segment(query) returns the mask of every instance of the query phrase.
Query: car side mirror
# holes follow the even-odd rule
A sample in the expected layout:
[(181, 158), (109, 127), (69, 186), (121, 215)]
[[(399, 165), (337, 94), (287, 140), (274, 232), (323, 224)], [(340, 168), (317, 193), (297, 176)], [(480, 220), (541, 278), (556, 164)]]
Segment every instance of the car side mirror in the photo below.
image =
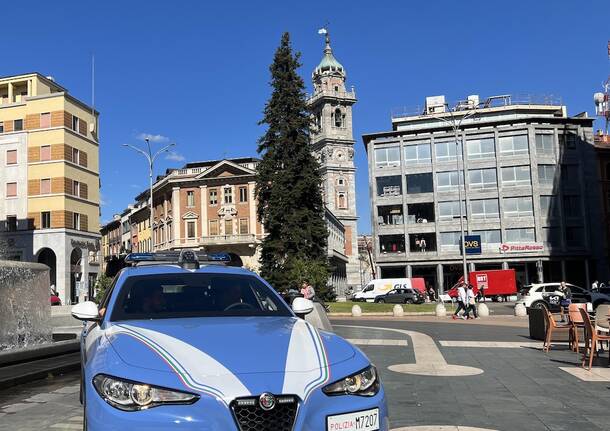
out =
[(73, 306), (71, 310), (71, 315), (75, 318), (79, 320), (88, 321), (96, 321), (100, 319), (98, 307), (93, 301), (84, 301), (86, 302), (79, 303)]
[(305, 315), (310, 313), (313, 311), (314, 305), (312, 301), (301, 297), (298, 297), (293, 300), (292, 307), (294, 313), (298, 315)]

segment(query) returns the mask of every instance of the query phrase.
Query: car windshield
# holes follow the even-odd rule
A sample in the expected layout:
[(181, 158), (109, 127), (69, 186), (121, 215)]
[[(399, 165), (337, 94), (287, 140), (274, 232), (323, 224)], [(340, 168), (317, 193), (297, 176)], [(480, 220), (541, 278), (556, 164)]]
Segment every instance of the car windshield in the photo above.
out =
[(111, 321), (125, 320), (217, 316), (293, 316), (291, 312), (282, 300), (267, 286), (254, 276), (245, 275), (204, 273), (174, 274), (135, 276), (128, 278), (121, 288), (112, 310)]

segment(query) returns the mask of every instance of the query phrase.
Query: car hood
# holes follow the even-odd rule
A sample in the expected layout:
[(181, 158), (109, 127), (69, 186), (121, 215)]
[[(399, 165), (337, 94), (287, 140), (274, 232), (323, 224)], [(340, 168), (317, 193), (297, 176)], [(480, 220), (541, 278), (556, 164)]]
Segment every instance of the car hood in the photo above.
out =
[[(336, 335), (318, 330), (304, 320), (291, 317), (217, 317), (211, 318), (165, 319), (129, 321), (110, 324), (106, 331), (106, 336), (119, 357), (130, 366), (174, 373), (186, 384), (193, 389), (212, 388), (225, 388), (224, 394), (252, 379), (248, 375), (275, 375), (283, 384), (283, 393), (303, 393), (303, 383), (328, 380), (331, 366), (352, 359), (357, 352), (352, 345)], [(234, 393), (244, 393), (236, 389)]]
[(367, 361), (363, 354), (342, 338), (330, 333), (319, 331), (304, 320), (293, 317), (210, 317), (204, 318), (161, 319), (118, 322), (108, 325), (104, 332), (116, 354), (129, 366), (173, 375), (188, 389), (226, 399), (272, 389), (276, 393), (290, 393), (305, 397), (314, 389), (329, 381), (332, 367), (338, 369), (351, 369), (349, 360), (358, 356), (353, 365), (360, 367)]

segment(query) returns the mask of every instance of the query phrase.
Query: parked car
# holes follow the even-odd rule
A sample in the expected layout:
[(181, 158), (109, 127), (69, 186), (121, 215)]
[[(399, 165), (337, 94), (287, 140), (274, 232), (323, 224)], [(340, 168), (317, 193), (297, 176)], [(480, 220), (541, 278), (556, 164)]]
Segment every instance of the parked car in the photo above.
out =
[(388, 293), (381, 295), (377, 296), (374, 301), (376, 303), (382, 303), (415, 304), (423, 303), (425, 300), (424, 296), (413, 289), (401, 288), (396, 289), (391, 289)]
[[(564, 294), (560, 290), (560, 282), (553, 282), (551, 283), (538, 283), (525, 286), (520, 292), (524, 305), (528, 308), (540, 308), (544, 306), (552, 311), (556, 311), (560, 309), (560, 301), (564, 298)], [(577, 303), (592, 303), (593, 309), (597, 308), (598, 305), (603, 304), (610, 303), (610, 294), (599, 292), (594, 292), (566, 282), (566, 284), (570, 288), (572, 295), (572, 302)]]
[(356, 292), (353, 296), (353, 301), (359, 302), (374, 302), (377, 297), (381, 295), (384, 295), (393, 289), (402, 288), (416, 290), (424, 294), (425, 292), (425, 282), (423, 278), (397, 278), (395, 279), (376, 279), (372, 280), (360, 291)]
[(389, 431), (389, 424), (386, 397), (375, 368), (364, 354), (344, 339), (332, 333), (321, 331), (297, 316), (313, 311), (313, 303), (305, 298), (295, 297), (291, 309), (269, 284), (257, 274), (242, 268), (222, 265), (230, 263), (220, 254), (199, 257), (191, 250), (181, 252), (137, 253), (125, 257), (133, 266), (121, 270), (99, 305), (87, 300), (72, 307), (72, 316), (86, 322), (81, 339), (81, 398), (84, 408), (84, 429), (89, 431), (106, 430), (221, 430), (225, 431), (256, 430), (293, 431), (300, 430)]

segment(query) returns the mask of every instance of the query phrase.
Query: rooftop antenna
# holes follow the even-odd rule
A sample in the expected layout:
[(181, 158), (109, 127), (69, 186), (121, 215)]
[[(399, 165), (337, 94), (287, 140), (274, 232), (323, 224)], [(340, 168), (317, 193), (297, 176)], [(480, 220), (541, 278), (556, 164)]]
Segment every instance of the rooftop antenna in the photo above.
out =
[[(594, 100), (596, 107), (596, 114), (601, 117), (605, 118), (604, 135), (607, 136), (608, 134), (610, 122), (610, 75), (607, 80), (602, 84), (603, 92), (599, 92), (594, 94)], [(608, 41), (607, 49), (609, 64), (610, 62), (610, 41)]]

